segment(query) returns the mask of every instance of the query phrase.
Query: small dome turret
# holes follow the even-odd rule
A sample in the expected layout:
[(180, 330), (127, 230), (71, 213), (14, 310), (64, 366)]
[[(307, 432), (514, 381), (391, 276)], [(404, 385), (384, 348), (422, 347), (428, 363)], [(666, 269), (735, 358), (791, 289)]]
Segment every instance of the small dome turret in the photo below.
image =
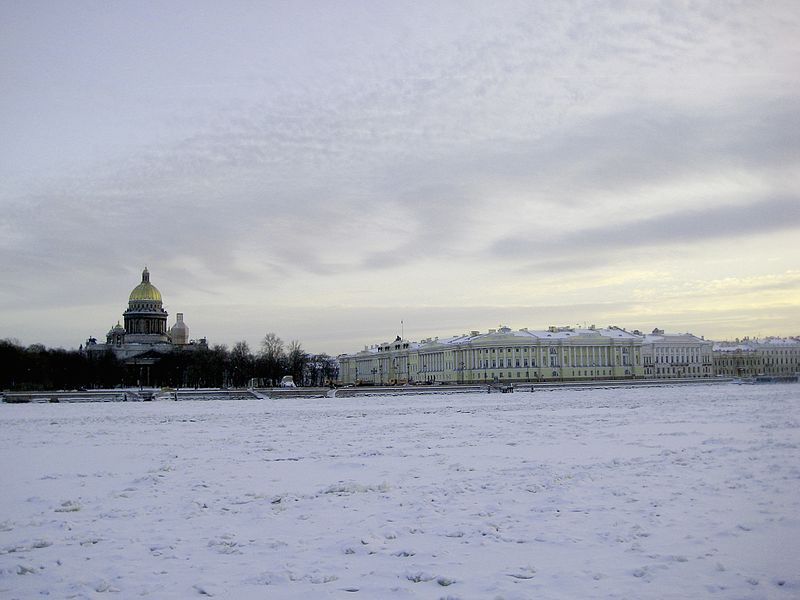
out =
[(117, 346), (119, 346), (123, 344), (125, 340), (126, 332), (125, 328), (118, 321), (116, 325), (110, 329), (107, 335), (107, 344)]

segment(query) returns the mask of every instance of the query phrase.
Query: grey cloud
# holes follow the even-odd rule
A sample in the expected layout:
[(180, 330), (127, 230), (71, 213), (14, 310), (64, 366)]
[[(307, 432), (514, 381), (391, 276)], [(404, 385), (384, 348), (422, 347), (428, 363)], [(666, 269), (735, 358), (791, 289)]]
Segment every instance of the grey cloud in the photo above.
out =
[[(397, 306), (321, 307), (311, 312), (304, 308), (281, 310), (288, 317), (284, 325), (288, 330), (301, 331), (303, 339), (313, 339), (325, 342), (324, 346), (337, 352), (351, 352), (359, 350), (359, 340), (368, 340), (370, 344), (389, 340), (400, 334), (400, 320), (404, 320), (405, 337), (418, 340), (423, 337), (453, 335), (477, 329), (484, 331), (504, 323), (514, 328), (541, 328), (556, 324), (564, 325), (582, 323), (584, 319), (594, 319), (597, 325), (607, 325), (615, 322), (618, 316), (628, 314), (636, 308), (636, 304), (617, 302), (590, 302), (563, 305), (465, 306)], [(240, 335), (249, 335), (243, 328)]]
[[(9, 228), (21, 232), (22, 241), (0, 252), (5, 277), (24, 281), (32, 272), (63, 288), (75, 278), (72, 266), (80, 263), (87, 273), (114, 265), (140, 266), (169, 256), (190, 255), (223, 281), (253, 279), (237, 268), (236, 251), (243, 241), (262, 267), (256, 278), (302, 274), (331, 275), (360, 268), (387, 269), (425, 255), (443, 257), (458, 269), (471, 259), (480, 225), (471, 214), (485, 190), (512, 184), (531, 193), (507, 218), (513, 220), (534, 210), (584, 204), (596, 189), (619, 191), (635, 215), (635, 187), (735, 168), (747, 171), (796, 165), (800, 151), (796, 86), (784, 85), (781, 96), (769, 101), (744, 80), (737, 96), (667, 100), (659, 104), (623, 94), (622, 103), (594, 110), (593, 101), (615, 93), (655, 71), (665, 77), (693, 57), (706, 65), (724, 53), (706, 41), (710, 32), (752, 53), (750, 66), (770, 42), (758, 9), (734, 18), (727, 9), (704, 15), (688, 10), (605, 10), (594, 2), (565, 8), (522, 2), (500, 15), (490, 6), (481, 14), (452, 5), (443, 13), (419, 8), (398, 33), (386, 22), (350, 42), (357, 51), (350, 55), (334, 32), (325, 33), (328, 19), (317, 17), (315, 34), (326, 35), (327, 47), (343, 53), (334, 59), (273, 63), (269, 48), (254, 45), (264, 32), (250, 22), (241, 57), (258, 50), (268, 59), (243, 73), (240, 64), (228, 65), (203, 45), (205, 58), (233, 71), (236, 86), (197, 65), (206, 96), (191, 97), (192, 115), (184, 115), (180, 95), (171, 100), (182, 123), (143, 150), (131, 147), (75, 178), (49, 182), (41, 193), (23, 190), (15, 202), (2, 203)], [(783, 226), (763, 215), (734, 209), (728, 216), (711, 212), (633, 223), (635, 231), (601, 227), (555, 240), (555, 248), (592, 250), (703, 236), (719, 239)], [(139, 65), (149, 76), (129, 78), (109, 54), (102, 57), (115, 79), (146, 90), (136, 123), (152, 123), (169, 86), (199, 83), (189, 76), (174, 81), (148, 61)], [(391, 210), (400, 213), (402, 236), (388, 236), (380, 249), (362, 243), (350, 220), (360, 214), (359, 228), (382, 227), (377, 215)], [(586, 261), (567, 254), (535, 266), (540, 270), (561, 270), (603, 262), (598, 255)], [(334, 233), (352, 238), (353, 261), (330, 255)], [(495, 256), (516, 248), (550, 249), (527, 240), (508, 239), (494, 245)], [(188, 43), (156, 18), (167, 63), (173, 41)], [(141, 41), (125, 17), (114, 21), (133, 49)], [(91, 22), (80, 22), (87, 56), (94, 56)], [(63, 63), (64, 80), (92, 82), (94, 73), (69, 73), (70, 61)], [(437, 18), (433, 33), (414, 29), (430, 11)], [(77, 144), (68, 127), (56, 152), (66, 153)], [(103, 103), (115, 123), (131, 107)], [(307, 42), (286, 39), (285, 59)], [(44, 284), (27, 283), (32, 293), (53, 297)], [(86, 89), (77, 100), (103, 96), (107, 89)], [(40, 42), (31, 33), (17, 36), (34, 50)], [(101, 127), (85, 140), (105, 140), (111, 133)], [(209, 24), (198, 11), (186, 11), (193, 22)], [(348, 24), (354, 15), (343, 9), (337, 20)], [(52, 35), (71, 30), (54, 21)], [(176, 268), (174, 275), (188, 281), (192, 274)], [(3, 156), (17, 157), (18, 149), (8, 145)], [(301, 7), (292, 23), (307, 22)], [(705, 231), (694, 220), (712, 219)], [(740, 28), (736, 19), (761, 26)], [(217, 17), (232, 26), (223, 10)]]
[[(751, 170), (767, 165), (792, 164), (800, 153), (796, 102), (752, 103), (728, 113), (699, 112), (667, 106), (640, 106), (587, 120), (577, 120), (543, 137), (525, 142), (502, 139), (476, 144), (459, 144), (445, 154), (422, 147), (418, 155), (391, 156), (392, 144), (381, 138), (369, 157), (367, 140), (360, 140), (353, 123), (311, 119), (300, 125), (281, 119), (269, 119), (262, 128), (255, 119), (240, 121), (228, 131), (194, 136), (173, 147), (154, 151), (103, 177), (75, 182), (56, 197), (25, 198), (23, 210), (9, 212), (14, 229), (30, 233), (46, 230), (48, 236), (31, 238), (38, 247), (29, 257), (33, 265), (37, 256), (58, 266), (61, 256), (100, 265), (110, 258), (122, 262), (179, 253), (194, 254), (225, 277), (247, 277), (234, 269), (231, 246), (241, 239), (261, 240), (260, 245), (283, 272), (307, 271), (316, 274), (333, 274), (358, 267), (389, 268), (420, 255), (423, 248), (434, 254), (459, 257), (467, 252), (464, 241), (477, 226), (470, 217), (470, 208), (483, 200), (477, 190), (511, 182), (531, 190), (532, 204), (518, 207), (523, 212), (539, 204), (582, 204), (586, 190), (617, 189), (621, 192), (688, 174), (712, 173), (724, 165)], [(388, 206), (403, 212), (408, 240), (387, 240), (387, 249), (364, 248), (362, 260), (346, 265), (326, 255), (324, 231), (337, 228), (355, 212), (379, 214)], [(729, 216), (709, 214), (711, 228), (696, 235), (717, 235), (723, 228), (753, 227), (763, 215), (739, 215), (734, 209)], [(677, 227), (675, 237), (697, 226), (676, 216), (661, 223), (661, 230)], [(571, 242), (588, 247), (602, 245), (604, 232), (585, 232)], [(651, 239), (658, 239), (658, 224), (642, 223)], [(514, 239), (496, 243), (498, 254), (514, 247)], [(554, 270), (563, 266), (553, 263), (539, 268)], [(388, 119), (376, 119), (376, 128)]]
[[(558, 274), (563, 277), (564, 273), (592, 270), (609, 263), (608, 257), (602, 254), (597, 254), (587, 255), (583, 253), (579, 256), (571, 256), (556, 258), (551, 257), (554, 253), (548, 252), (548, 246), (539, 246), (537, 252), (548, 254), (548, 258), (532, 263), (525, 263), (516, 270), (522, 275), (536, 273)], [(500, 253), (506, 256), (513, 256), (517, 250), (506, 249)]]
[(785, 290), (793, 290), (797, 289), (800, 290), (800, 276), (795, 276), (783, 281), (772, 283), (757, 284), (746, 288), (746, 291), (751, 292), (765, 292)]
[[(693, 244), (713, 240), (734, 241), (737, 237), (800, 228), (800, 198), (794, 196), (771, 198), (744, 205), (723, 206), (669, 214), (661, 216), (623, 222), (608, 223), (598, 227), (570, 232), (551, 239), (542, 240), (537, 236), (513, 236), (499, 240), (492, 245), (491, 253), (496, 256), (516, 256), (543, 255), (547, 257), (537, 266), (550, 270), (570, 265), (574, 254), (579, 253), (595, 263), (610, 252), (623, 249), (671, 246), (679, 244)], [(551, 259), (551, 257), (567, 254), (567, 258)], [(582, 266), (584, 259), (576, 260), (576, 266)]]
[(800, 108), (795, 99), (769, 102), (750, 100), (730, 112), (714, 107), (703, 110), (667, 105), (649, 104), (629, 107), (590, 119), (578, 119), (540, 139), (508, 145), (500, 152), (492, 153), (490, 148), (474, 157), (473, 164), (464, 166), (472, 173), (489, 173), (525, 183), (544, 202), (584, 204), (595, 190), (631, 190), (642, 185), (652, 185), (693, 175), (704, 176), (726, 169), (757, 169), (765, 167), (795, 166), (800, 160)]
[[(794, 165), (800, 158), (800, 137), (793, 134), (800, 119), (800, 111), (782, 104), (754, 102), (729, 114), (714, 114), (710, 111), (680, 111), (670, 106), (648, 106), (578, 122), (543, 139), (522, 143), (489, 143), (428, 163), (417, 161), (395, 165), (377, 191), (385, 202), (395, 202), (405, 207), (415, 225), (415, 236), (441, 251), (450, 245), (458, 257), (458, 232), (474, 232), (479, 226), (469, 218), (470, 209), (483, 200), (475, 190), (511, 183), (530, 190), (531, 201), (516, 208), (522, 213), (529, 210), (558, 210), (565, 205), (578, 206), (587, 202), (596, 190), (617, 190), (620, 203), (625, 203), (634, 215), (638, 204), (648, 199), (638, 197), (638, 189), (682, 178), (697, 179), (732, 169), (753, 171), (768, 166)], [(702, 236), (738, 235), (752, 230), (785, 228), (794, 222), (796, 199), (776, 198), (753, 210), (735, 208), (664, 217), (653, 223), (637, 223), (623, 231), (583, 231), (563, 241), (578, 247), (609, 247), (617, 237), (642, 246), (645, 240), (666, 241)], [(500, 240), (494, 247), (496, 256), (517, 248), (546, 253), (552, 246), (539, 235), (531, 238)], [(398, 252), (384, 251), (364, 259), (369, 266), (393, 266)], [(571, 262), (584, 269), (589, 262), (564, 258), (538, 265), (542, 270), (560, 270)], [(414, 246), (408, 244), (406, 256), (414, 257)], [(427, 235), (435, 228), (441, 235)]]

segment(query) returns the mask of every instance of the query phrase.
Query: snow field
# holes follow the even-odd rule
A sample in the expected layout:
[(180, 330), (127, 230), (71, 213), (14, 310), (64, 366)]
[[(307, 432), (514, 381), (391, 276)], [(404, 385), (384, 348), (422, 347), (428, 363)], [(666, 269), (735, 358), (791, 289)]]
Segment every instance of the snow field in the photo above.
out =
[(0, 597), (120, 598), (506, 598), (798, 598), (800, 589), (800, 385), (737, 386), (731, 385), (522, 393), (299, 400), (10, 405), (0, 405), (0, 487)]

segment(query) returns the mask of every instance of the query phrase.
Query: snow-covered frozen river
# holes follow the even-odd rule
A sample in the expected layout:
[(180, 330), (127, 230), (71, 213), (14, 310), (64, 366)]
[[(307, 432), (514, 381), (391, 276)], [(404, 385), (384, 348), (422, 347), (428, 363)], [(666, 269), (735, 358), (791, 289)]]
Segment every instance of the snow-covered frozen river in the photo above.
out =
[(725, 385), (522, 393), (266, 401), (0, 405), (0, 597), (27, 599), (49, 594), (52, 598), (188, 598), (206, 595), (222, 598), (505, 598), (799, 598), (800, 583), (800, 385), (743, 386)]

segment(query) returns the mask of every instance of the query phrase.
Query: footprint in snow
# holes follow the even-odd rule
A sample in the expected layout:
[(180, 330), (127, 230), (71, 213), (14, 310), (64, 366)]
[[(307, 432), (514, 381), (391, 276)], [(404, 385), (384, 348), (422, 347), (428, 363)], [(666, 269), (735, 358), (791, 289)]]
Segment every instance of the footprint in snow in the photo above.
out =
[(120, 590), (112, 585), (108, 582), (102, 579), (93, 586), (95, 591), (99, 593), (109, 592), (114, 593), (118, 593)]
[(198, 584), (193, 585), (193, 589), (197, 591), (198, 594), (205, 596), (213, 597), (216, 594), (212, 591), (208, 589), (210, 588), (206, 585)]
[(16, 568), (16, 574), (21, 575), (34, 574), (38, 572), (37, 568), (32, 566), (19, 564)]
[(60, 507), (56, 508), (54, 512), (76, 512), (81, 510), (81, 505), (78, 501), (68, 500), (61, 503)]
[(526, 580), (533, 579), (536, 573), (536, 569), (531, 566), (526, 566), (521, 568), (507, 574), (508, 576), (518, 580)]
[(409, 572), (405, 574), (405, 578), (413, 583), (417, 583), (430, 581), (436, 578), (436, 576), (422, 571), (416, 572)]

